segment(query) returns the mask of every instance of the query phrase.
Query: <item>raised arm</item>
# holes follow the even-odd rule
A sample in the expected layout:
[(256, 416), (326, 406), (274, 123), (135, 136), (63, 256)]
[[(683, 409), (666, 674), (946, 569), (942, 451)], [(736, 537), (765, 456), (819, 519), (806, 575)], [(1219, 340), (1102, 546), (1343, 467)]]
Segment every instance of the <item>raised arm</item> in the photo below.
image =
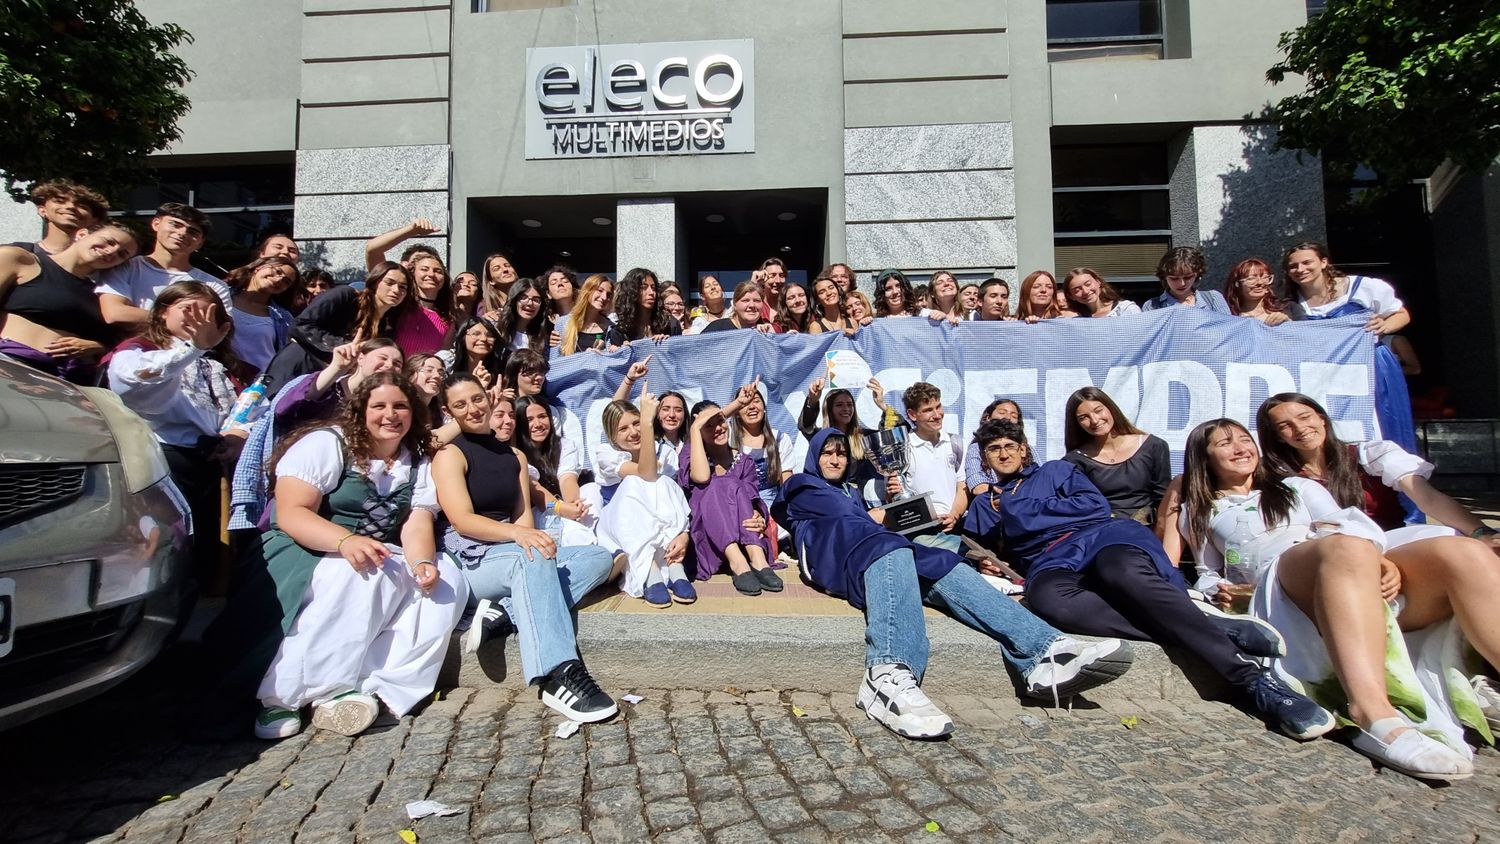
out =
[(410, 223), (371, 238), (366, 242), (365, 249), (367, 271), (373, 271), (375, 267), (386, 260), (386, 253), (392, 248), (409, 238), (429, 236), (439, 231), (427, 218), (414, 218)]

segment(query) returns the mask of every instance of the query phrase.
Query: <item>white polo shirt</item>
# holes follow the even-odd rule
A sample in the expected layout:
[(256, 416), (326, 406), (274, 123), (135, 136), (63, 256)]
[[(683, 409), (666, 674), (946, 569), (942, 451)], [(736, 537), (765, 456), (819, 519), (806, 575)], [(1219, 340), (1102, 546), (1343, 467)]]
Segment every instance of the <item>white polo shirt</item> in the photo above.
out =
[(953, 505), (957, 487), (963, 476), (963, 448), (955, 434), (941, 433), (936, 443), (922, 439), (912, 427), (907, 440), (908, 467), (902, 478), (905, 488), (914, 495), (930, 493), (935, 516), (948, 513)]

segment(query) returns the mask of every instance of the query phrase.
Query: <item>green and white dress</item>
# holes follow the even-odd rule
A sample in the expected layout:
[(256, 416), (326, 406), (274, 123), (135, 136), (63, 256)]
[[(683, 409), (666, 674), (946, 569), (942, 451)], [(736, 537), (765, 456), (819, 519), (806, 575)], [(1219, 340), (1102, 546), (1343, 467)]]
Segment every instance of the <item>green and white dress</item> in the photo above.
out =
[(390, 553), (376, 573), (359, 573), (340, 554), (309, 551), (276, 526), (264, 536), (264, 558), (282, 605), (285, 635), (256, 695), (265, 706), (293, 709), (321, 702), (348, 691), (362, 691), (378, 697), (399, 717), (432, 693), (453, 629), (467, 601), (467, 586), (457, 567), (443, 555), (438, 556), (439, 584), (427, 595), (418, 588), (399, 547), (401, 531), (414, 508), (439, 512), (427, 460), (414, 462), (404, 450), (389, 462), (373, 460), (365, 473), (347, 462), (341, 432), (334, 427), (309, 433), (289, 449), (275, 467), (277, 477), (294, 477), (311, 485), (324, 494), (319, 514), (349, 531), (384, 542)]
[[(1280, 555), (1298, 543), (1335, 532), (1367, 539), (1383, 551), (1387, 548), (1385, 533), (1358, 508), (1340, 508), (1320, 483), (1295, 476), (1284, 481), (1296, 494), (1296, 503), (1285, 524), (1267, 530), (1259, 506), (1259, 493), (1222, 496), (1215, 501), (1207, 542), (1197, 549), (1198, 589), (1211, 593), (1220, 582), (1256, 585), (1249, 612), (1275, 625), (1286, 640), (1288, 653), (1274, 664), (1281, 677), (1348, 723), (1347, 699), (1316, 625), (1289, 598), (1276, 578)], [(1477, 672), (1480, 661), (1453, 618), (1414, 631), (1402, 632), (1397, 620), (1405, 602), (1400, 594), (1384, 607), (1387, 627), (1386, 678), (1389, 701), (1425, 734), (1472, 759), (1473, 751), (1463, 736), (1467, 726), (1492, 745), (1494, 741), (1468, 678)], [(1244, 542), (1248, 525), (1254, 538)], [(1225, 548), (1234, 545), (1227, 561)]]

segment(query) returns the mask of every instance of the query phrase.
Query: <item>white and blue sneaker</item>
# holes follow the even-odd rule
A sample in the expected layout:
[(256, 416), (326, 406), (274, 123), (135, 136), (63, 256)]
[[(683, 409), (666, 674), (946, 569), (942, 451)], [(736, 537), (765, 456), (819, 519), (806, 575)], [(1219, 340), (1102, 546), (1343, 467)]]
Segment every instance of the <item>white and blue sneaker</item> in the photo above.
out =
[(1030, 697), (1043, 700), (1050, 699), (1058, 706), (1062, 700), (1086, 690), (1112, 681), (1123, 675), (1133, 663), (1133, 652), (1128, 644), (1119, 639), (1111, 638), (1086, 643), (1064, 635), (1055, 639), (1023, 678), (1026, 694)]

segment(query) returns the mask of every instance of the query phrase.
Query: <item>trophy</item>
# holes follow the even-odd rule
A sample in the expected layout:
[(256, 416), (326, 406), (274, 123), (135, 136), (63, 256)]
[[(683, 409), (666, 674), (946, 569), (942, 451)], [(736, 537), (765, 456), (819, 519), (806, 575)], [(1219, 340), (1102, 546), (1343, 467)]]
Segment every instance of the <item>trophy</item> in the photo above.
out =
[[(941, 521), (934, 517), (929, 494), (913, 495), (903, 487), (902, 492), (890, 502), (877, 509), (885, 511), (883, 525), (889, 530), (909, 537), (928, 532)], [(883, 477), (898, 477), (908, 468), (907, 430), (900, 426), (863, 434), (863, 442), (867, 458)]]

